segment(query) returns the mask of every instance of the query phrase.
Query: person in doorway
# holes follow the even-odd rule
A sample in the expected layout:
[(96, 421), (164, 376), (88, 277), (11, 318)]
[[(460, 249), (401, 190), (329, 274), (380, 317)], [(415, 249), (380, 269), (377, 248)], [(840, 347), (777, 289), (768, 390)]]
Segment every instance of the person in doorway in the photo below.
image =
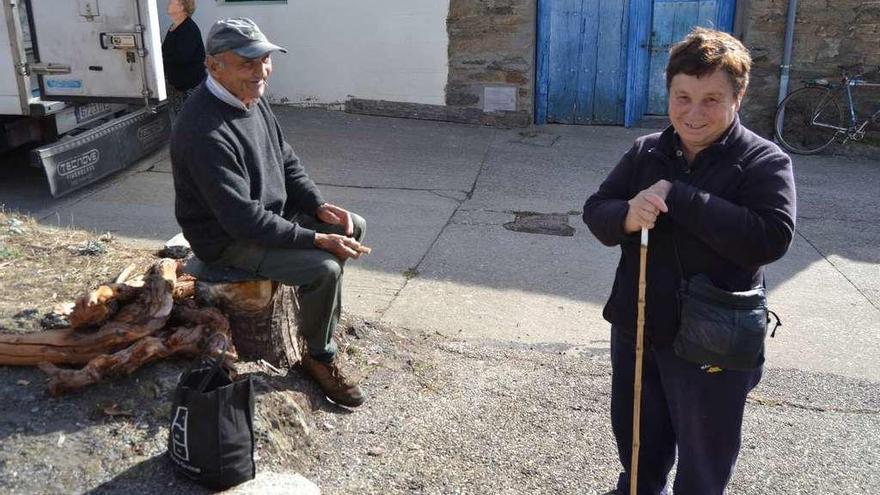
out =
[(734, 370), (690, 362), (677, 355), (671, 345), (679, 327), (679, 282), (699, 273), (707, 276), (715, 286), (728, 291), (746, 291), (763, 285), (763, 267), (784, 255), (792, 241), (795, 225), (796, 198), (791, 159), (774, 144), (756, 135), (741, 124), (738, 115), (748, 85), (751, 59), (746, 47), (730, 34), (698, 27), (672, 48), (666, 70), (670, 125), (665, 131), (639, 138), (584, 206), (583, 219), (595, 236), (606, 246), (620, 246), (621, 256), (610, 296), (602, 314), (611, 324), (611, 352), (612, 370), (611, 419), (622, 469), (615, 493), (629, 494), (632, 434), (632, 419), (640, 229), (650, 229), (647, 275), (646, 318), (639, 466), (637, 484), (639, 494), (666, 494), (667, 477), (677, 457), (678, 465), (672, 491), (677, 495), (721, 495), (729, 481), (739, 452), (746, 394), (761, 380), (762, 368)]
[(185, 103), (172, 132), (170, 150), (174, 181), (176, 217), (195, 254), (204, 262), (246, 270), (258, 276), (296, 287), (302, 312), (301, 331), (308, 345), (301, 362), (304, 370), (315, 379), (326, 395), (338, 404), (356, 408), (366, 400), (363, 391), (339, 368), (333, 334), (340, 315), (342, 274), (346, 260), (358, 258), (366, 250), (361, 244), (367, 225), (362, 217), (325, 201), (286, 139), (264, 95), (273, 66), (272, 53), (287, 51), (270, 42), (251, 19), (235, 18), (215, 22), (206, 40), (208, 77)]
[(205, 50), (200, 29), (191, 17), (195, 11), (195, 0), (168, 0), (166, 12), (172, 22), (162, 44), (163, 65), (167, 83), (172, 115), (176, 116), (180, 111), (186, 99), (194, 92), (196, 87), (206, 78), (205, 65)]

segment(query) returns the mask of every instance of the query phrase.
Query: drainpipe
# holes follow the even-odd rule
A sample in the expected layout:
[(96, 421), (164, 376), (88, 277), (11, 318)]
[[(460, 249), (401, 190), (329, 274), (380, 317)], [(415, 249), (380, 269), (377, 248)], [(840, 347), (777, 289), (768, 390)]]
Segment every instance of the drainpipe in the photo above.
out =
[(780, 68), (781, 68), (777, 106), (786, 97), (788, 88), (789, 80), (792, 48), (798, 0), (789, 0), (785, 30), (784, 49), (782, 61)]

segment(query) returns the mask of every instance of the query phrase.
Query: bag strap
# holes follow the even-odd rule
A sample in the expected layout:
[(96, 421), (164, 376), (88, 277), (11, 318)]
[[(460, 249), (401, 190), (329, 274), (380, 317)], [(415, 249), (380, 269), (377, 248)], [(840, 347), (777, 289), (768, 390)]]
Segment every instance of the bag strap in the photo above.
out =
[[(771, 314), (775, 320), (775, 322), (771, 331), (770, 336), (771, 338), (775, 338), (775, 334), (778, 327), (782, 326), (782, 322), (777, 313), (767, 308), (767, 320), (768, 326), (771, 322)], [(762, 283), (766, 291), (767, 284), (766, 283), (766, 272), (762, 272)]]
[(772, 330), (770, 334), (770, 338), (775, 338), (775, 334), (778, 327), (782, 326), (781, 320), (777, 314), (773, 311), (768, 308), (767, 311), (768, 312), (767, 321), (768, 325), (771, 321), (771, 315), (775, 318), (775, 322)]
[[(187, 373), (191, 373), (198, 364), (208, 362), (211, 367), (211, 371), (205, 375), (199, 384), (196, 390), (200, 393), (202, 393), (210, 381), (217, 373), (226, 356), (229, 344), (228, 340), (224, 334), (216, 333), (207, 340), (205, 348), (199, 358), (193, 364), (190, 368)], [(219, 358), (210, 357), (209, 352), (211, 341), (217, 337), (222, 338), (221, 351)]]
[[(681, 258), (679, 254), (678, 244), (676, 236), (676, 229), (673, 225), (672, 230), (673, 249), (675, 258), (679, 268), (679, 272), (683, 283), (687, 283), (686, 282), (683, 265)], [(762, 288), (766, 290), (767, 286), (766, 281), (766, 273), (762, 266)], [(781, 327), (781, 321), (776, 325)], [(777, 321), (779, 320), (777, 316)]]
[(674, 225), (672, 225), (670, 230), (673, 243), (673, 250), (674, 254), (679, 270), (680, 278), (683, 287), (686, 283), (686, 279), (682, 261), (679, 254), (678, 244), (676, 236), (676, 229)]

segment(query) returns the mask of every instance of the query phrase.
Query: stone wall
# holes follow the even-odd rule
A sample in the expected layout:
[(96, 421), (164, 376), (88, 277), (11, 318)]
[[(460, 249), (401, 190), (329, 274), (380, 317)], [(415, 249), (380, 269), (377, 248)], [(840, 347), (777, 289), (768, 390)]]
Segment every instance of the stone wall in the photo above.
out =
[[(875, 67), (880, 65), (880, 2), (873, 0), (799, 0), (793, 47), (789, 91), (797, 89), (803, 80), (824, 77), (834, 80), (839, 72), (838, 65), (861, 63)], [(747, 4), (742, 27), (743, 40), (751, 52), (754, 60), (751, 83), (742, 113), (743, 121), (752, 128), (766, 135), (771, 134), (779, 86), (780, 65), (782, 57), (788, 0), (749, 0)], [(863, 88), (863, 98), (872, 97), (874, 102), (880, 100), (880, 89)]]
[[(535, 80), (536, 0), (451, 0), (447, 26), (449, 38), (449, 72), (446, 90), (446, 105), (463, 109), (479, 109), (484, 111), (469, 114), (478, 116), (479, 123), (498, 125), (525, 126), (533, 122)], [(492, 108), (506, 108), (507, 110), (485, 112)]]

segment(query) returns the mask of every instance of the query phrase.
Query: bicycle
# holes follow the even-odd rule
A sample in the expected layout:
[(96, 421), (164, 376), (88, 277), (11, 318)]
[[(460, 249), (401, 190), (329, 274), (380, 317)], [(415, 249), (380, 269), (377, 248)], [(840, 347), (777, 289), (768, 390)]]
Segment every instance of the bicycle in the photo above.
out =
[[(868, 82), (864, 78), (875, 71), (865, 72), (862, 64), (839, 66), (842, 75), (840, 83), (833, 83), (823, 79), (807, 82), (805, 86), (789, 94), (778, 106), (775, 117), (775, 135), (780, 145), (790, 152), (801, 154), (814, 154), (823, 150), (842, 135), (842, 143), (852, 140), (858, 141), (864, 138), (869, 123), (880, 124), (880, 109), (864, 120), (858, 119), (852, 95), (852, 87), (880, 87), (880, 83)], [(848, 119), (844, 114), (840, 104), (844, 97), (848, 108)], [(880, 75), (880, 67), (876, 71)]]

